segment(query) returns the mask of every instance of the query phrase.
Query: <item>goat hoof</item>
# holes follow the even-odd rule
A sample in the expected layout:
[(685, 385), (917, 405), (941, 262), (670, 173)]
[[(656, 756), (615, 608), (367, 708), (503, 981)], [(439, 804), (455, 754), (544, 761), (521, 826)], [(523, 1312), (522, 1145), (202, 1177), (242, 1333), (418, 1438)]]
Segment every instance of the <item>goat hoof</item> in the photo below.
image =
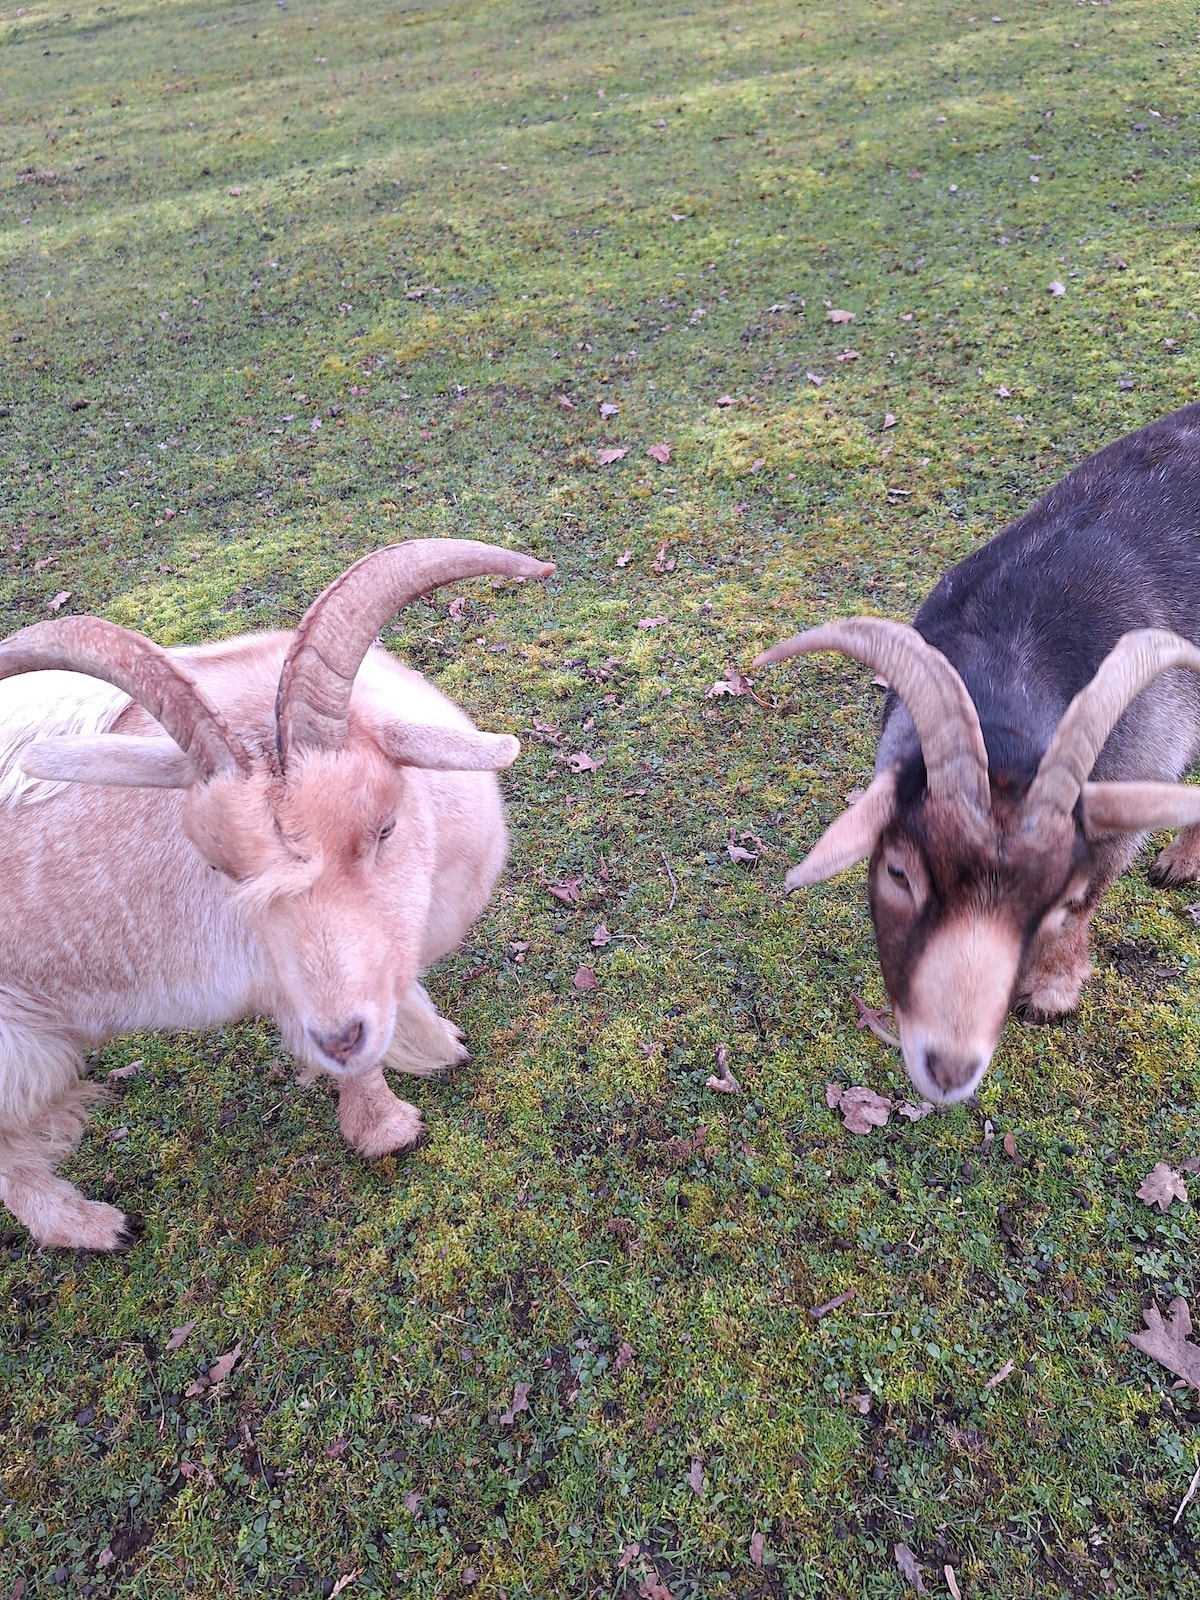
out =
[(118, 1251), (124, 1251), (133, 1247), (144, 1234), (146, 1225), (143, 1217), (137, 1213), (126, 1213), (120, 1237), (114, 1249)]
[(389, 1155), (402, 1155), (414, 1149), (426, 1138), (425, 1124), (418, 1110), (407, 1103), (398, 1101), (396, 1106), (389, 1114), (373, 1125), (360, 1131), (353, 1141), (353, 1148), (366, 1160), (373, 1161)]

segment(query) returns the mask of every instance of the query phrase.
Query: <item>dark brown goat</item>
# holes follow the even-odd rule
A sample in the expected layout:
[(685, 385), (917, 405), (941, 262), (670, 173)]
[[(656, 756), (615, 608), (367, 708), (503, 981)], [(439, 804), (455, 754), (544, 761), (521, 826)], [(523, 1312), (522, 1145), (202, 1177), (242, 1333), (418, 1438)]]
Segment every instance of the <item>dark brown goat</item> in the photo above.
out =
[(1031, 1021), (1049, 1020), (1075, 1009), (1089, 970), (1088, 929), (1098, 902), (1152, 829), (1183, 828), (1151, 872), (1160, 884), (1200, 878), (1200, 789), (1177, 782), (1200, 754), (1200, 407), (1200, 405), (1189, 406), (1111, 445), (1081, 464), (1022, 517), (940, 579), (911, 626), (863, 616), (812, 629), (765, 651), (756, 666), (815, 651), (836, 650), (871, 667), (889, 683), (873, 782), (857, 804), (837, 818), (785, 883), (789, 890), (816, 884), (869, 857), (868, 894), (882, 968), (910, 1077), (931, 1101), (959, 1101), (974, 1092), (991, 1060), (1008, 1011), (1017, 1005)]

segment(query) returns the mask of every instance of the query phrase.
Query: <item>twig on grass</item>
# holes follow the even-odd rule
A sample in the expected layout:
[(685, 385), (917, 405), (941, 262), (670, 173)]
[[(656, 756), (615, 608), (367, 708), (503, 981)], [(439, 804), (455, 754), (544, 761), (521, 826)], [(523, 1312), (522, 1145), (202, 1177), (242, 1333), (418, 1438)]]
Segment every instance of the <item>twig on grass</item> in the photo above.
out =
[(660, 849), (660, 855), (672, 887), (672, 893), (668, 908), (668, 912), (673, 910), (676, 903), (678, 892), (678, 887), (665, 852)]
[(1186, 1509), (1200, 1486), (1200, 1464), (1198, 1466), (1187, 1491), (1173, 1519), (1172, 1526), (1178, 1525)]

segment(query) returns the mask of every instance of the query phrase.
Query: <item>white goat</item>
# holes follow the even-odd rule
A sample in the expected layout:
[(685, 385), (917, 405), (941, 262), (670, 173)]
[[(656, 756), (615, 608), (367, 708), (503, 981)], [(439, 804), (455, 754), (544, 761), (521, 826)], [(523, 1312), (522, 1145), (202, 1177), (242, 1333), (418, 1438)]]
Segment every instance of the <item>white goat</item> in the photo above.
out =
[(367, 1159), (411, 1148), (422, 1131), (420, 1114), (388, 1089), (382, 1068), (427, 1074), (466, 1058), (458, 1029), (438, 1016), (418, 977), (456, 944), (487, 902), (506, 855), (507, 839), (496, 772), (516, 758), (518, 740), (479, 732), (448, 698), (370, 643), (397, 608), (439, 584), (488, 573), (524, 578), (548, 576), (553, 566), (475, 541), (430, 540), (389, 547), (357, 561), (313, 603), (295, 633), (258, 634), (168, 653), (143, 637), (90, 616), (38, 623), (0, 644), (0, 678), (35, 674), (1, 686), (0, 717), (0, 1199), (40, 1244), (111, 1251), (133, 1242), (129, 1220), (115, 1207), (87, 1200), (54, 1170), (82, 1134), (94, 1088), (79, 1079), (82, 1053), (125, 1031), (215, 1027), (253, 1014), (271, 1014), (307, 1078), (325, 1072), (337, 1081), (340, 1130)]

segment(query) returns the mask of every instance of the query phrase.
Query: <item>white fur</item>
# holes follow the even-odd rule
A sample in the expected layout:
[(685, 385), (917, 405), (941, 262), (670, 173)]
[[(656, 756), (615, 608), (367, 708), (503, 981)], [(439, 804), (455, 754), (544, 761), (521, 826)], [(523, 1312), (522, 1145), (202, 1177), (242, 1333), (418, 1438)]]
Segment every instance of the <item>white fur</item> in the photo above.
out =
[(20, 769), (19, 758), (25, 747), (36, 741), (54, 737), (91, 735), (108, 732), (129, 703), (128, 695), (104, 682), (81, 674), (55, 670), (29, 673), (0, 680), (0, 809), (47, 799), (69, 787), (66, 783), (30, 778)]

